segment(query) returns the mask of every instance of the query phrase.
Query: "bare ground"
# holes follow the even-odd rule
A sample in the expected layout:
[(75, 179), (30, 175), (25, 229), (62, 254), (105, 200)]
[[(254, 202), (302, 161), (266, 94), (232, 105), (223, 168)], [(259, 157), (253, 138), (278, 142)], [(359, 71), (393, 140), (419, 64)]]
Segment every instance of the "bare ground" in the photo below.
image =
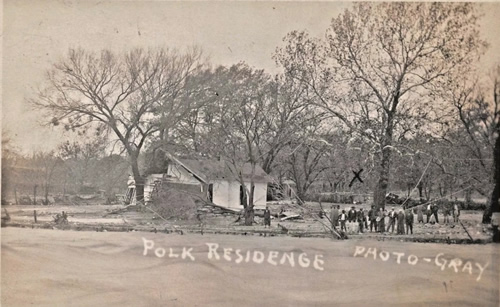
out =
[[(2, 228), (2, 249), (1, 300), (2, 306), (343, 306), (499, 306), (499, 264), (500, 247), (496, 245), (456, 245), (428, 244), (369, 240), (362, 238), (345, 241), (335, 241), (323, 238), (261, 237), (188, 234), (85, 232), (17, 228)], [(241, 249), (243, 253), (256, 250), (265, 254), (266, 258), (262, 263), (252, 260), (236, 263), (235, 249)], [(172, 248), (177, 258), (166, 256), (160, 258), (150, 249), (145, 257), (143, 238), (155, 243), (155, 247)], [(284, 252), (294, 253), (294, 267), (288, 263), (274, 265), (267, 258), (271, 251), (278, 252), (278, 260)], [(209, 259), (207, 242), (219, 244), (218, 253), (219, 259)], [(181, 258), (181, 247), (190, 248), (194, 261), (187, 257)], [(310, 262), (307, 267), (297, 259), (300, 253), (305, 253)], [(319, 264), (320, 270), (313, 268), (313, 259), (316, 254), (325, 262)], [(229, 261), (223, 257), (222, 247), (231, 248)], [(448, 266), (452, 259), (458, 259), (453, 266)], [(478, 265), (484, 269), (481, 275)]]
[[(238, 216), (230, 214), (216, 214), (206, 213), (189, 220), (182, 220), (174, 218), (165, 219), (146, 208), (138, 212), (130, 211), (114, 214), (109, 213), (123, 207), (119, 205), (95, 205), (66, 206), (62, 205), (44, 206), (5, 206), (11, 217), (11, 225), (33, 228), (60, 228), (77, 230), (140, 231), (150, 231), (171, 232), (180, 230), (193, 233), (238, 234), (244, 233), (259, 235), (281, 235), (312, 237), (327, 237), (331, 236), (327, 227), (330, 221), (326, 218), (318, 218), (320, 207), (319, 203), (308, 203), (307, 207), (290, 206), (286, 207), (288, 212), (300, 214), (303, 218), (299, 220), (281, 221), (277, 218), (273, 218), (271, 229), (264, 228), (262, 219), (256, 216), (256, 225), (247, 228), (236, 221)], [(400, 236), (389, 233), (382, 234), (366, 232), (362, 234), (349, 234), (350, 238), (360, 237), (381, 240), (395, 240), (431, 242), (464, 243), (475, 242), (491, 242), (491, 226), (481, 224), (482, 212), (478, 211), (462, 211), (460, 218), (463, 226), (459, 223), (444, 224), (442, 213), (439, 217), (441, 224), (414, 224), (413, 235), (406, 235)], [(69, 225), (63, 226), (54, 225), (53, 216), (63, 211), (68, 214)], [(272, 213), (278, 213), (283, 206), (279, 204), (271, 204)], [(328, 213), (332, 204), (322, 204), (323, 209)], [(34, 223), (34, 210), (37, 210), (37, 224)], [(348, 209), (352, 205), (341, 205), (341, 209)]]

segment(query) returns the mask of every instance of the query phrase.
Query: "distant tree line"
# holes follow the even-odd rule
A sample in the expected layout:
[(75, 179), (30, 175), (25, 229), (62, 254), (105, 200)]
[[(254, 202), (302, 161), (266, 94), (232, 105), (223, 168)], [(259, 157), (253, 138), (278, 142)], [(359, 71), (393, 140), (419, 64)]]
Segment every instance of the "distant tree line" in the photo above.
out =
[(81, 194), (95, 194), (99, 193), (110, 200), (114, 198), (115, 193), (123, 193), (129, 168), (127, 160), (122, 156), (114, 154), (109, 155), (105, 153), (102, 140), (78, 142), (64, 142), (55, 150), (47, 152), (37, 151), (30, 154), (23, 154), (12, 146), (9, 136), (4, 133), (3, 138), (2, 165), (2, 202), (9, 201), (16, 204), (49, 204), (60, 198), (61, 202), (66, 196)]

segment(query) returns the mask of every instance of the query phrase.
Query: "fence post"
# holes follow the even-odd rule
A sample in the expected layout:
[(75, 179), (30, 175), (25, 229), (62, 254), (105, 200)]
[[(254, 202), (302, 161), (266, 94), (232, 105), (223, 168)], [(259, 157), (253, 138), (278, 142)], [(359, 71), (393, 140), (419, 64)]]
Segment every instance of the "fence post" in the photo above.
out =
[(36, 224), (37, 222), (37, 213), (35, 209), (34, 211), (34, 220)]

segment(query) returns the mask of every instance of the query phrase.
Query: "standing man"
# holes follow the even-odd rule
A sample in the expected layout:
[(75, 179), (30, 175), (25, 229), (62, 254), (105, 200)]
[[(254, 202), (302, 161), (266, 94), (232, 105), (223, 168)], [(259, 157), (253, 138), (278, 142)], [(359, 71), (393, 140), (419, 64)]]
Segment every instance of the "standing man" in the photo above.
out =
[(405, 215), (402, 208), (399, 212), (397, 215), (397, 234), (400, 235), (404, 235), (405, 231), (404, 229), (405, 219)]
[(378, 214), (377, 218), (379, 222), (378, 229), (378, 230), (380, 233), (384, 233), (385, 231), (385, 217), (386, 215), (384, 210), (382, 209), (384, 208), (380, 208)]
[(387, 229), (388, 233), (390, 230), (392, 226), (392, 233), (394, 233), (394, 228), (396, 220), (396, 213), (394, 209), (394, 207), (392, 207), (391, 212), (389, 214), (389, 223)]
[(375, 230), (375, 232), (377, 232), (378, 226), (376, 221), (377, 217), (377, 213), (374, 205), (372, 205), (370, 211), (369, 209), (368, 215), (370, 222), (370, 232), (373, 232), (373, 227)]
[(438, 216), (438, 210), (439, 208), (437, 204), (434, 204), (432, 208), (432, 214), (434, 215), (436, 223), (439, 223)]
[(413, 233), (413, 229), (412, 231), (414, 218), (413, 214), (413, 210), (412, 209), (408, 209), (406, 212), (405, 216), (406, 224), (406, 234), (409, 234), (410, 231), (412, 235)]
[(458, 206), (456, 199), (453, 205), (452, 213), (453, 215), (454, 223), (457, 223), (458, 221), (458, 219), (460, 215), (460, 209), (459, 204)]
[(423, 214), (423, 210), (422, 205), (418, 205), (417, 210), (417, 222), (420, 223), (424, 223)]
[(449, 205), (450, 204), (445, 203), (444, 206), (443, 210), (444, 220), (444, 224), (448, 224), (449, 222), (449, 218), (451, 209)]
[(132, 175), (129, 175), (127, 183), (128, 188), (126, 196), (126, 204), (131, 204), (135, 189), (135, 181)]
[(264, 224), (265, 228), (267, 225), (270, 229), (271, 223), (271, 214), (269, 209), (266, 205), (266, 209), (264, 211)]
[(347, 231), (346, 226), (346, 221), (347, 217), (345, 213), (345, 210), (342, 210), (342, 213), (340, 215), (340, 219), (339, 217), (341, 227), (341, 231)]
[(354, 206), (352, 206), (348, 213), (348, 221), (350, 222), (354, 222), (356, 221), (356, 217), (357, 217), (356, 211)]
[(357, 219), (359, 226), (359, 232), (362, 233), (363, 233), (363, 228), (365, 221), (365, 215), (363, 211), (363, 207), (362, 209), (361, 207), (357, 213)]
[(432, 203), (429, 203), (427, 207), (426, 213), (427, 219), (426, 223), (429, 223), (430, 216), (432, 215), (433, 207)]
[(364, 222), (365, 226), (363, 227), (367, 230), (368, 229), (368, 225), (369, 217), (366, 213), (364, 216)]

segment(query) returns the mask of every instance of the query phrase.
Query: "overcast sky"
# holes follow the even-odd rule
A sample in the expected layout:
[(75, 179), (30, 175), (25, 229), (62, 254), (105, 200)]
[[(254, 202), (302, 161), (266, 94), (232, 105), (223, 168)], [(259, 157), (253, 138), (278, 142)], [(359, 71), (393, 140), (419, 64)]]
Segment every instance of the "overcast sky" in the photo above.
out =
[[(17, 146), (25, 152), (52, 149), (66, 137), (58, 128), (43, 128), (39, 125), (44, 119), (25, 103), (25, 99), (42, 81), (46, 70), (72, 47), (82, 47), (86, 49), (99, 50), (104, 48), (118, 51), (139, 46), (161, 46), (182, 48), (191, 45), (200, 45), (213, 64), (228, 65), (243, 61), (257, 68), (263, 68), (273, 73), (278, 71), (271, 56), (286, 34), (293, 30), (307, 30), (313, 35), (322, 37), (331, 19), (348, 7), (350, 3), (334, 2), (177, 2), (155, 1), (71, 1), (41, 0), (35, 1), (3, 0), (2, 85), (2, 128), (8, 131)], [(482, 62), (485, 69), (500, 60), (500, 2), (484, 4), (481, 10), (484, 14), (481, 24), (481, 34), (492, 45)]]

